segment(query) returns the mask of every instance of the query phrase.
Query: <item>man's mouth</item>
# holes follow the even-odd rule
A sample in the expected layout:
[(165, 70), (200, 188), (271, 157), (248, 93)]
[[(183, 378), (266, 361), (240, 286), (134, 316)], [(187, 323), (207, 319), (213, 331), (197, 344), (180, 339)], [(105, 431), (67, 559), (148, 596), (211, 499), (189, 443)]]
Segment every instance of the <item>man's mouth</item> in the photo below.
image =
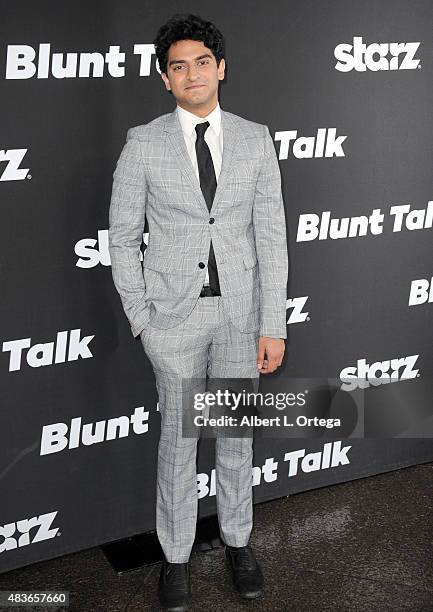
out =
[(200, 84), (198, 85), (188, 86), (186, 89), (198, 88), (204, 86), (204, 84)]

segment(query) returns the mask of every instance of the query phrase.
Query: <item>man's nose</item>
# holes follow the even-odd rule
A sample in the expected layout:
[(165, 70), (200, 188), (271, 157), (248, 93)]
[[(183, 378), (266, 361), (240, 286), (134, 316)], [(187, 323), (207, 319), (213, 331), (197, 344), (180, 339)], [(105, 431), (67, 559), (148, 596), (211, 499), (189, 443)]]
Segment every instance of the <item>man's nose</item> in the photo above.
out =
[(198, 67), (196, 66), (190, 66), (188, 69), (188, 78), (193, 80), (197, 78), (198, 74)]

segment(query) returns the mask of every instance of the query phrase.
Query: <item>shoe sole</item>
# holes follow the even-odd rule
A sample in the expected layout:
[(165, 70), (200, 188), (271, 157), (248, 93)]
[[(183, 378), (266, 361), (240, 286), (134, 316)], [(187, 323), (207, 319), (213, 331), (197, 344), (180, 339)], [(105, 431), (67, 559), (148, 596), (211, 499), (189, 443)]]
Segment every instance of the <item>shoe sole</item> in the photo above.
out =
[(160, 598), (159, 602), (161, 604), (160, 605), (164, 611), (169, 612), (185, 612), (189, 609), (192, 604), (191, 600), (187, 603), (176, 605), (171, 606), (163, 603)]
[(263, 591), (259, 591), (253, 592), (243, 593), (243, 594), (236, 590), (236, 591), (242, 598), (247, 599), (255, 599), (259, 597), (263, 594)]
[(169, 612), (185, 612), (189, 609), (192, 604), (191, 602), (190, 602), (183, 604), (171, 606), (164, 604), (160, 601), (159, 602), (161, 607), (164, 611)]
[(163, 603), (159, 597), (159, 601), (161, 608), (167, 612), (185, 612), (189, 609), (192, 604), (191, 600), (187, 603), (176, 605), (171, 606)]

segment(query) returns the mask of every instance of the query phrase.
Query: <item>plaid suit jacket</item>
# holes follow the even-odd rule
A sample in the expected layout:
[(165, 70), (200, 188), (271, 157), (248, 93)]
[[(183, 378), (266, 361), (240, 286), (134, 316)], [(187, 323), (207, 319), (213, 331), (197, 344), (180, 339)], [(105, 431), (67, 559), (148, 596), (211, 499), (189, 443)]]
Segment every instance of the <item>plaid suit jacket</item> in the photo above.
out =
[[(200, 267), (200, 261), (207, 265), (210, 242), (212, 238), (220, 282), (222, 306), (235, 326), (242, 332), (257, 330), (263, 336), (286, 338), (286, 309), (288, 266), (285, 214), (281, 190), (281, 177), (275, 149), (267, 126), (253, 122), (221, 109), (223, 136), (222, 166), (212, 207), (209, 212), (185, 145), (183, 134), (176, 110), (128, 130), (126, 141), (115, 168), (109, 214), (109, 247), (113, 279), (134, 336), (138, 336), (148, 324), (163, 329), (175, 327), (190, 313), (198, 299), (206, 274), (206, 267)], [(149, 241), (141, 262), (140, 256), (146, 216), (148, 222)]]

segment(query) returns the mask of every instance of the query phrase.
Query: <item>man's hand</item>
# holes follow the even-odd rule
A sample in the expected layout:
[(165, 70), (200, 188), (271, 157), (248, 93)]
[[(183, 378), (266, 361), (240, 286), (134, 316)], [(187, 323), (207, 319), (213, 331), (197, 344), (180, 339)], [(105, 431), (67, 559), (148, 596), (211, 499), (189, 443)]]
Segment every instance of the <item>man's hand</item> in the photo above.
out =
[[(285, 349), (285, 343), (284, 339), (260, 336), (257, 357), (257, 367), (260, 373), (265, 374), (273, 372), (281, 365)], [(267, 356), (265, 360), (265, 352)]]

